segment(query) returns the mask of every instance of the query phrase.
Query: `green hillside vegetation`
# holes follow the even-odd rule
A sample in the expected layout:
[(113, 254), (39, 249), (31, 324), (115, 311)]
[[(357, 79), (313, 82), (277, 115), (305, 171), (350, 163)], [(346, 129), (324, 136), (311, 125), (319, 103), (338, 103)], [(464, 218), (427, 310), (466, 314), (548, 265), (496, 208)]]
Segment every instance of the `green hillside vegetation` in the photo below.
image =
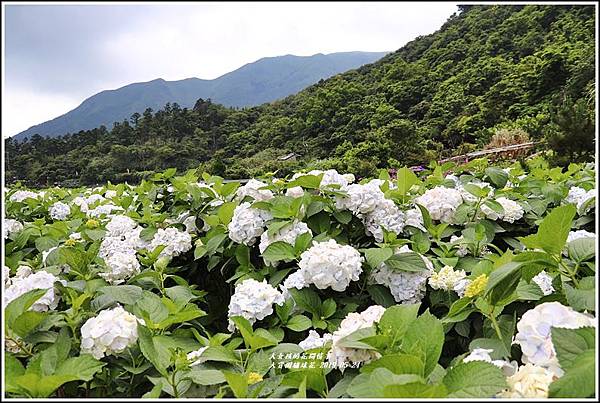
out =
[[(440, 157), (467, 152), (484, 146), (499, 128), (524, 130), (532, 140), (543, 140), (560, 153), (555, 155), (555, 162), (590, 160), (594, 153), (594, 63), (594, 6), (463, 6), (434, 34), (418, 38), (376, 62), (320, 82), (286, 99), (257, 107), (235, 110), (200, 99), (192, 110), (169, 104), (155, 113), (149, 110), (111, 128), (102, 127), (55, 139), (33, 138), (25, 144), (7, 140), (7, 179), (41, 185), (76, 178), (83, 184), (137, 180), (147, 172), (173, 167), (183, 170), (197, 167), (228, 178), (251, 177), (275, 171), (282, 175), (301, 168), (331, 168), (367, 176), (379, 168), (418, 164)], [(277, 159), (291, 151), (301, 156), (295, 161)]]

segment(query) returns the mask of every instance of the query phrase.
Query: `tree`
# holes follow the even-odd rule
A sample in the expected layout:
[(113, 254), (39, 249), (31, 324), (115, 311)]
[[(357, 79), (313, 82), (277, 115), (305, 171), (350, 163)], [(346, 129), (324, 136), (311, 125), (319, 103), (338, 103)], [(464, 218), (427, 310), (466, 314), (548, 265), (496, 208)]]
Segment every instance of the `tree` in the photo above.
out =
[(550, 148), (552, 149), (554, 153), (552, 162), (557, 165), (566, 165), (571, 162), (578, 162), (593, 161), (595, 152), (595, 133), (594, 110), (589, 107), (590, 106), (586, 99), (582, 98), (574, 102), (570, 97), (567, 97), (559, 107), (554, 109), (552, 123), (548, 130), (546, 139)]

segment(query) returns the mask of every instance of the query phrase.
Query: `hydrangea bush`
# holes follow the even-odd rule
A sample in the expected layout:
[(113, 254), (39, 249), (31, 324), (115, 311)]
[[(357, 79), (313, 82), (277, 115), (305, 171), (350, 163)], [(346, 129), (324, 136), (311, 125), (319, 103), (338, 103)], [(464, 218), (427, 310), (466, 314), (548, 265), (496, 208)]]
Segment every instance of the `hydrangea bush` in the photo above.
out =
[(418, 175), (403, 167), (393, 179), (383, 170), (379, 178), (360, 179), (331, 170), (295, 174), (288, 178), (265, 177), (242, 184), (192, 170), (179, 177), (170, 169), (136, 186), (111, 184), (91, 189), (5, 189), (3, 296), (4, 324), (5, 392), (8, 397), (322, 397), (389, 398), (398, 397), (498, 398), (593, 397), (595, 389), (595, 193), (595, 170), (591, 164), (549, 169), (540, 158), (502, 169), (479, 159), (462, 166), (433, 164)]

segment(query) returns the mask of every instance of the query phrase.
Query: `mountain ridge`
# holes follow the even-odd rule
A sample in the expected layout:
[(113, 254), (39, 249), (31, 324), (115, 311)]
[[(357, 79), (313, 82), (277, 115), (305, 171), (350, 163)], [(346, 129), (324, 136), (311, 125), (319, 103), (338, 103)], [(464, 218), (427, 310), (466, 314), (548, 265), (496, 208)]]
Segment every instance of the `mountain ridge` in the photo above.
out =
[(167, 103), (177, 103), (182, 107), (192, 107), (198, 98), (210, 99), (225, 106), (236, 107), (248, 107), (274, 101), (295, 93), (310, 85), (339, 73), (376, 61), (389, 52), (373, 52), (351, 51), (352, 52), (318, 53), (308, 56), (287, 55), (264, 57), (253, 62), (247, 63), (236, 69), (211, 80), (192, 77), (170, 81), (160, 77), (149, 81), (131, 83), (114, 89), (103, 90), (85, 99), (75, 108), (57, 117), (33, 126), (11, 137), (15, 140), (21, 141), (37, 133), (46, 137), (52, 137), (94, 128), (104, 125), (110, 128), (113, 123), (127, 119), (135, 112), (142, 114), (147, 107), (156, 110), (161, 108)]

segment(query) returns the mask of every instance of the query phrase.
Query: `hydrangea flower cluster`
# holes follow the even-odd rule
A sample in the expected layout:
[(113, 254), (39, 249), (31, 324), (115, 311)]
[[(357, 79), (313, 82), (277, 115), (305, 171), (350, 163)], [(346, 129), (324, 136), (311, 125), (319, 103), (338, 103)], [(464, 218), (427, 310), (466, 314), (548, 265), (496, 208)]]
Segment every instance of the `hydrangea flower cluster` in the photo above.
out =
[(12, 234), (21, 231), (23, 228), (23, 224), (16, 220), (7, 218), (3, 220), (3, 238), (6, 239)]
[(302, 197), (304, 194), (304, 190), (303, 188), (299, 186), (295, 186), (287, 189), (285, 195), (290, 197), (297, 198)]
[(11, 284), (10, 272), (10, 268), (7, 266), (3, 266), (3, 268), (2, 275), (4, 288), (5, 288)]
[(70, 212), (70, 207), (66, 204), (62, 202), (58, 202), (54, 203), (49, 210), (50, 217), (54, 220), (64, 220), (69, 216)]
[[(248, 279), (236, 285), (235, 291), (230, 300), (228, 317), (238, 316), (242, 316), (252, 324), (257, 320), (261, 320), (273, 313), (273, 304), (282, 305), (285, 301), (283, 295), (264, 280), (261, 283), (253, 279)], [(228, 327), (229, 331), (235, 331), (235, 325), (230, 319)]]
[(554, 292), (554, 288), (552, 285), (552, 277), (543, 270), (531, 279), (541, 289), (544, 296), (550, 295)]
[(160, 256), (173, 257), (177, 256), (190, 250), (192, 246), (191, 241), (191, 235), (187, 232), (181, 231), (174, 227), (170, 227), (165, 229), (160, 228), (155, 234), (148, 247), (149, 250), (153, 250), (160, 245), (165, 245), (165, 248), (161, 251)]
[(81, 328), (81, 353), (91, 353), (96, 359), (100, 359), (105, 356), (118, 354), (136, 343), (138, 338), (138, 323), (144, 324), (143, 320), (124, 310), (121, 306), (114, 307), (116, 308), (103, 310), (95, 317), (88, 319)]
[(270, 190), (266, 189), (260, 189), (267, 186), (267, 184), (263, 182), (259, 181), (255, 179), (250, 179), (245, 185), (238, 188), (236, 192), (236, 195), (239, 200), (243, 200), (247, 195), (256, 201), (264, 201), (272, 199), (274, 196)]
[(98, 274), (112, 284), (119, 284), (140, 272), (140, 265), (137, 259), (136, 254), (138, 250), (144, 248), (147, 244), (139, 237), (142, 229), (134, 220), (129, 217), (122, 215), (114, 215), (106, 226), (108, 232), (100, 245), (99, 256), (104, 259), (108, 270)]
[[(455, 187), (460, 193), (464, 201), (469, 202), (477, 202), (477, 197), (469, 192), (465, 188), (459, 180), (455, 177), (457, 179), (455, 182)], [(477, 186), (482, 189), (488, 190), (488, 197), (492, 196), (494, 192), (493, 188), (486, 182), (477, 182), (471, 181), (470, 184)], [(447, 179), (452, 175), (449, 175), (445, 178)]]
[(494, 365), (503, 370), (503, 371), (506, 376), (510, 376), (514, 374), (518, 367), (518, 363), (515, 361), (510, 362), (503, 360), (492, 360), (490, 355), (493, 351), (493, 349), (475, 348), (469, 355), (465, 357), (462, 361), (466, 363), (473, 361), (482, 361), (490, 363)]
[(338, 185), (341, 190), (345, 189), (350, 183), (354, 182), (355, 178), (353, 174), (340, 174), (334, 169), (324, 171), (320, 170), (312, 170), (307, 173), (295, 173), (291, 179), (294, 180), (302, 176), (306, 175), (310, 175), (317, 176), (323, 174), (319, 187), (326, 187), (330, 185)]
[(118, 252), (134, 254), (140, 249), (144, 248), (146, 244), (140, 237), (141, 227), (137, 227), (126, 233), (119, 235), (113, 235), (109, 232), (100, 245), (99, 256), (105, 259), (111, 255)]
[[(259, 250), (262, 254), (266, 250), (268, 246), (275, 242), (282, 241), (287, 243), (293, 246), (298, 236), (305, 233), (308, 233), (312, 235), (312, 231), (308, 227), (307, 223), (295, 221), (290, 225), (285, 226), (272, 235), (268, 235), (268, 231), (263, 232), (260, 238)], [(271, 264), (275, 262), (268, 262), (265, 258), (265, 263), (273, 265)]]
[(405, 218), (404, 214), (396, 205), (392, 200), (386, 199), (384, 193), (380, 190), (381, 180), (373, 180), (365, 184), (354, 184), (350, 185), (345, 188), (346, 196), (340, 196), (336, 198), (336, 208), (343, 210), (345, 209), (349, 210), (363, 221), (367, 235), (372, 235), (378, 243), (383, 241), (383, 233), (382, 226), (385, 230), (400, 234), (405, 226)]
[(550, 384), (554, 381), (555, 377), (553, 373), (542, 367), (534, 365), (528, 363), (520, 367), (514, 375), (507, 377), (507, 383), (509, 388), (499, 393), (496, 397), (503, 398), (548, 398)]
[(87, 214), (88, 217), (92, 217), (111, 216), (113, 211), (118, 211), (123, 210), (122, 208), (115, 205), (111, 203), (107, 203), (109, 204), (105, 204), (99, 205), (93, 209), (88, 210), (86, 214)]
[(204, 346), (206, 347), (201, 347), (200, 349), (193, 351), (187, 354), (187, 358), (190, 362), (190, 367), (192, 367), (198, 365), (202, 362), (200, 359), (205, 350), (208, 349), (208, 346)]
[(536, 307), (524, 313), (521, 319), (517, 324), (517, 333), (513, 342), (520, 345), (523, 354), (522, 361), (540, 366), (547, 369), (559, 377), (563, 375), (563, 370), (560, 368), (552, 342), (551, 337), (551, 328), (555, 327), (573, 329), (589, 326), (595, 326), (595, 319), (587, 315), (577, 312), (570, 307), (565, 306), (558, 302), (547, 302), (536, 306)]
[(445, 265), (447, 266), (442, 267), (439, 272), (434, 272), (429, 279), (429, 285), (434, 289), (441, 289), (446, 291), (453, 290), (456, 283), (466, 277), (466, 272), (463, 270), (454, 270), (451, 266)]
[(523, 208), (516, 202), (512, 200), (508, 199), (504, 197), (500, 197), (495, 200), (503, 207), (503, 212), (499, 213), (491, 209), (491, 208), (484, 204), (481, 205), (481, 210), (489, 220), (494, 220), (500, 219), (506, 222), (513, 223), (518, 220), (522, 218), (524, 214)]
[(309, 336), (297, 344), (305, 351), (309, 350), (323, 347), (327, 342), (333, 340), (333, 335), (329, 333), (326, 333), (321, 337), (317, 331), (311, 329), (309, 332)]
[(591, 189), (588, 191), (580, 187), (575, 186), (570, 188), (567, 196), (563, 202), (575, 204), (579, 215), (583, 215), (587, 213), (594, 205), (589, 201), (595, 198), (596, 193), (595, 189)]
[(467, 245), (463, 242), (464, 240), (464, 236), (460, 236), (452, 235), (449, 242), (457, 247), (456, 254), (456, 256), (461, 257), (462, 257), (466, 256), (469, 252)]
[(3, 297), (4, 307), (12, 301), (24, 294), (35, 289), (47, 289), (46, 293), (32, 305), (31, 310), (39, 312), (43, 312), (56, 309), (60, 300), (59, 292), (54, 288), (54, 283), (58, 281), (66, 285), (66, 281), (62, 280), (50, 273), (42, 270), (34, 273), (30, 271), (18, 271), (16, 276), (10, 280), (10, 286), (4, 290)]
[(38, 193), (30, 191), (22, 190), (18, 190), (11, 195), (9, 199), (12, 202), (22, 202), (27, 199), (30, 198), (36, 199), (39, 195)]
[(105, 260), (106, 265), (110, 268), (110, 271), (98, 273), (100, 276), (110, 283), (114, 285), (122, 283), (127, 279), (135, 275), (140, 273), (140, 264), (135, 254), (120, 252), (116, 252), (107, 257)]
[(111, 218), (110, 222), (107, 223), (105, 227), (111, 236), (121, 236), (126, 235), (131, 232), (137, 227), (137, 223), (131, 218), (127, 216), (123, 215), (116, 215)]
[(586, 238), (590, 238), (594, 239), (596, 238), (596, 234), (585, 230), (579, 230), (575, 231), (570, 231), (567, 238), (567, 243), (571, 242), (578, 239)]
[(422, 195), (414, 199), (414, 202), (421, 205), (427, 209), (432, 219), (446, 223), (453, 223), (455, 210), (464, 201), (459, 190), (451, 188), (447, 188), (442, 186), (438, 186), (428, 190)]
[(413, 207), (415, 208), (410, 209), (405, 212), (405, 219), (404, 226), (411, 226), (419, 229), (426, 233), (426, 228), (424, 227), (424, 223), (422, 213), (418, 207)]
[(342, 347), (340, 344), (341, 339), (360, 329), (370, 327), (379, 321), (385, 312), (385, 308), (378, 305), (374, 305), (359, 313), (353, 312), (348, 314), (340, 324), (339, 328), (334, 332), (331, 338), (332, 342), (332, 346), (327, 355), (327, 360), (337, 368), (343, 369), (345, 364), (350, 363), (366, 363), (372, 360), (377, 359), (381, 356), (378, 352), (371, 350)]
[[(396, 302), (403, 303), (417, 303), (421, 301), (425, 293), (427, 280), (433, 274), (434, 270), (433, 264), (425, 256), (421, 256), (426, 265), (427, 269), (419, 272), (412, 272), (397, 270), (391, 268), (383, 262), (371, 273), (371, 280), (377, 283), (388, 287)], [(395, 252), (399, 254), (412, 252), (408, 245), (404, 245)]]
[(272, 218), (271, 212), (264, 210), (252, 208), (250, 203), (244, 202), (239, 205), (235, 208), (231, 222), (228, 224), (229, 238), (235, 242), (250, 246), (254, 244), (257, 238), (261, 236), (264, 231), (265, 222)]
[(291, 275), (284, 283), (283, 287), (287, 289), (294, 287), (299, 289), (313, 283), (318, 289), (325, 289), (330, 287), (335, 291), (343, 291), (347, 288), (351, 281), (357, 281), (362, 271), (362, 263), (364, 259), (356, 249), (351, 246), (338, 244), (333, 238), (329, 240), (321, 242), (315, 242), (312, 247), (303, 252), (300, 257), (300, 261), (298, 265), (300, 269)]

